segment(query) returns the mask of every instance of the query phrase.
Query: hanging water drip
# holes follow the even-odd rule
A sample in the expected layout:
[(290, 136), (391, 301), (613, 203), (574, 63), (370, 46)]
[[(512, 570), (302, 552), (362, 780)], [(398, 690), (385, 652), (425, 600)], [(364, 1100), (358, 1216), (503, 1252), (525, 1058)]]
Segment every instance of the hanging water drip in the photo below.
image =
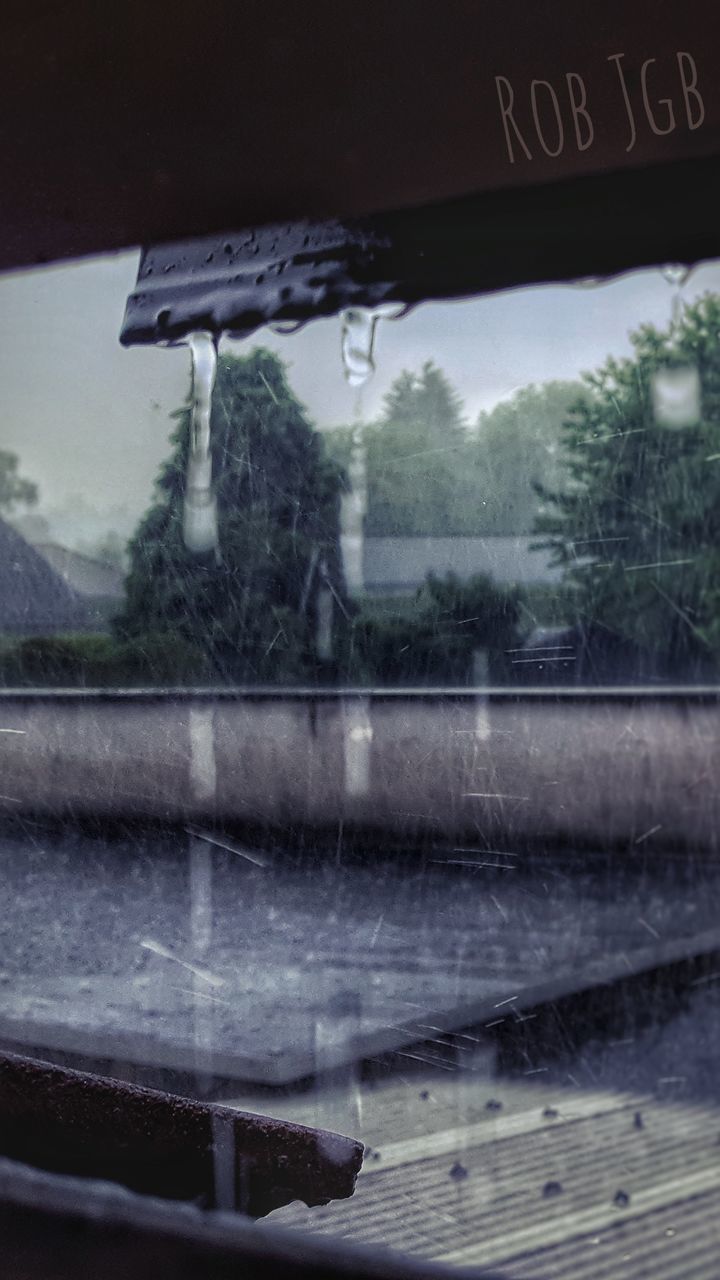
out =
[(374, 346), (377, 321), (381, 319), (398, 319), (407, 312), (406, 304), (389, 302), (380, 304), (372, 308), (364, 307), (347, 308), (341, 312), (341, 348), (345, 376), (350, 386), (358, 388), (362, 386), (374, 372)]
[(667, 283), (679, 289), (683, 287), (687, 281), (691, 272), (691, 268), (685, 264), (675, 263), (677, 264), (667, 264), (661, 268), (661, 274)]
[[(698, 368), (679, 353), (676, 359), (670, 359), (652, 375), (650, 388), (653, 415), (657, 425), (672, 430), (688, 428), (697, 425), (701, 417), (701, 386)], [(682, 289), (690, 274), (690, 268), (683, 264), (669, 264), (662, 268), (663, 279), (675, 289), (672, 305), (670, 335), (673, 342), (677, 345), (683, 310)]]
[(371, 310), (366, 308), (345, 309), (341, 314), (342, 329), (341, 334), (342, 357), (345, 375), (350, 387), (361, 387), (374, 372), (373, 350), (376, 324), (376, 319)]
[(268, 329), (273, 333), (279, 335), (291, 335), (297, 332), (304, 327), (305, 320), (275, 320), (268, 323)]
[(196, 332), (188, 338), (192, 359), (192, 400), (189, 449), (186, 475), (182, 525), (184, 543), (188, 550), (196, 554), (204, 554), (219, 548), (216, 500), (212, 489), (211, 418), (211, 403), (217, 365), (217, 349), (214, 336), (207, 332)]

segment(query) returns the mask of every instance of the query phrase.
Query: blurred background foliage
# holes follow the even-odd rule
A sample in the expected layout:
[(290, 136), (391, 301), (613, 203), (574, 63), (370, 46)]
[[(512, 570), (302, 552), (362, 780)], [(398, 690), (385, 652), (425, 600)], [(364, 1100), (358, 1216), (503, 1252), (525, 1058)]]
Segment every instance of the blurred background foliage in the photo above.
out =
[[(667, 331), (644, 325), (633, 335), (633, 357), (607, 362), (578, 381), (524, 387), (469, 424), (462, 402), (441, 369), (431, 362), (397, 377), (376, 420), (363, 427), (367, 489), (366, 536), (387, 537), (532, 536), (563, 574), (558, 585), (506, 586), (479, 574), (467, 580), (430, 576), (416, 594), (393, 599), (348, 596), (341, 552), (341, 503), (347, 493), (357, 424), (317, 432), (294, 394), (281, 360), (261, 347), (245, 357), (221, 355), (213, 400), (213, 471), (217, 496), (221, 555), (190, 555), (182, 542), (182, 508), (190, 422), (189, 403), (176, 412), (170, 452), (158, 476), (153, 502), (128, 545), (125, 601), (109, 635), (6, 638), (0, 647), (0, 678), (4, 684), (108, 685), (251, 684), (473, 684), (484, 670), (493, 684), (514, 678), (508, 654), (538, 628), (580, 628), (585, 638), (600, 631), (643, 657), (643, 669), (659, 679), (715, 679), (720, 651), (720, 297), (708, 294), (678, 311)], [(657, 421), (653, 393), (657, 371), (687, 366), (698, 370), (701, 412), (691, 424), (673, 431)], [(0, 454), (0, 504), (6, 512), (36, 502), (36, 487), (20, 475), (15, 455)], [(319, 617), (329, 607), (332, 618), (330, 651), (318, 656)]]

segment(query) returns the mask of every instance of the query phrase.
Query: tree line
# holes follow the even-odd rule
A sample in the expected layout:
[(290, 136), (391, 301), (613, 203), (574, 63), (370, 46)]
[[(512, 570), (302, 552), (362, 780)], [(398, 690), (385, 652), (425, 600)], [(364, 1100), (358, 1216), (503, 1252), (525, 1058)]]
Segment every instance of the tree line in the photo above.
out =
[[(368, 493), (365, 534), (384, 537), (530, 535), (538, 507), (537, 486), (553, 487), (561, 481), (560, 442), (561, 424), (571, 405), (584, 395), (582, 384), (557, 381), (525, 387), (489, 411), (482, 412), (473, 426), (468, 425), (462, 401), (440, 368), (427, 361), (419, 372), (402, 371), (385, 398), (382, 414), (363, 429)], [(330, 454), (346, 467), (351, 454), (353, 427), (343, 426), (324, 434)]]
[[(632, 336), (632, 357), (611, 359), (579, 381), (526, 387), (468, 426), (462, 400), (433, 362), (397, 377), (376, 420), (364, 428), (368, 495), (365, 532), (380, 536), (532, 534), (562, 571), (562, 621), (602, 627), (653, 655), (659, 677), (715, 678), (720, 642), (720, 298), (710, 293), (687, 307), (666, 332), (645, 324)], [(460, 681), (477, 646), (499, 655), (523, 638), (523, 594), (481, 578), (469, 583), (429, 581), (410, 604), (393, 612), (348, 597), (340, 551), (340, 512), (353, 446), (351, 426), (318, 433), (292, 391), (282, 361), (260, 348), (245, 357), (221, 356), (213, 401), (213, 458), (222, 554), (198, 559), (182, 542), (182, 501), (190, 432), (189, 404), (177, 411), (169, 456), (159, 475), (152, 504), (131, 541), (125, 607), (115, 622), (115, 641), (126, 655), (153, 655), (154, 670), (195, 673), (195, 679), (252, 682), (408, 679)], [(700, 393), (697, 418), (674, 430), (657, 414), (658, 373), (691, 370)], [(35, 489), (18, 475), (17, 460), (0, 458), (0, 503), (33, 502)], [(318, 644), (319, 629), (331, 617), (331, 648)]]

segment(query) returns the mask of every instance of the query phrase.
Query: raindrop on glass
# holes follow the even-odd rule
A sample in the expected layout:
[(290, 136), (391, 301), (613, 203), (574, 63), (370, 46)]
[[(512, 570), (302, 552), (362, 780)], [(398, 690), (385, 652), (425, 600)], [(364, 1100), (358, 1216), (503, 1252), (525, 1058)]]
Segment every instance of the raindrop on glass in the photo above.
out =
[(364, 591), (364, 522), (368, 504), (367, 459), (362, 423), (358, 422), (353, 429), (351, 453), (348, 469), (351, 490), (341, 496), (341, 550), (347, 587), (352, 596)]
[(670, 429), (682, 429), (697, 425), (701, 417), (701, 389), (699, 373), (695, 365), (688, 364), (678, 366), (668, 365), (660, 368), (653, 374), (651, 382), (651, 393), (653, 414), (657, 425)]
[(661, 273), (665, 281), (670, 285), (675, 287), (682, 288), (686, 282), (690, 274), (691, 268), (685, 264), (668, 264), (661, 268)]
[(379, 304), (373, 308), (373, 314), (376, 319), (383, 319), (396, 320), (402, 318), (407, 315), (410, 309), (410, 305), (402, 302), (393, 302), (392, 301)]
[(269, 322), (268, 327), (271, 332), (280, 335), (287, 335), (292, 334), (300, 330), (305, 322), (302, 320), (278, 320)]
[(389, 301), (370, 307), (359, 307), (347, 308), (341, 312), (341, 335), (342, 357), (345, 376), (350, 386), (357, 388), (361, 387), (373, 373), (375, 368), (373, 351), (377, 321), (381, 319), (397, 320), (405, 315), (410, 308), (406, 303)]

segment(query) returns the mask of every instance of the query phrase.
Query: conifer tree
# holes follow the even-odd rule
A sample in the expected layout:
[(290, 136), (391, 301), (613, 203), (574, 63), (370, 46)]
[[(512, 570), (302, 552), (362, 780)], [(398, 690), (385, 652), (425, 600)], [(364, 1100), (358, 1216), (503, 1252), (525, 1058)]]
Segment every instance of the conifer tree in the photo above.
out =
[(154, 501), (131, 541), (126, 609), (115, 625), (120, 635), (128, 637), (174, 633), (181, 642), (195, 644), (205, 657), (211, 674), (238, 681), (302, 680), (318, 672), (316, 645), (318, 593), (324, 588), (334, 593), (336, 630), (343, 625), (344, 589), (339, 547), (339, 504), (344, 481), (341, 468), (326, 456), (324, 444), (289, 387), (282, 363), (270, 352), (258, 348), (246, 357), (220, 355), (212, 404), (212, 456), (220, 541), (219, 555), (197, 556), (185, 549), (182, 534), (182, 513), (190, 423), (189, 405), (177, 412), (172, 453), (158, 476)]

